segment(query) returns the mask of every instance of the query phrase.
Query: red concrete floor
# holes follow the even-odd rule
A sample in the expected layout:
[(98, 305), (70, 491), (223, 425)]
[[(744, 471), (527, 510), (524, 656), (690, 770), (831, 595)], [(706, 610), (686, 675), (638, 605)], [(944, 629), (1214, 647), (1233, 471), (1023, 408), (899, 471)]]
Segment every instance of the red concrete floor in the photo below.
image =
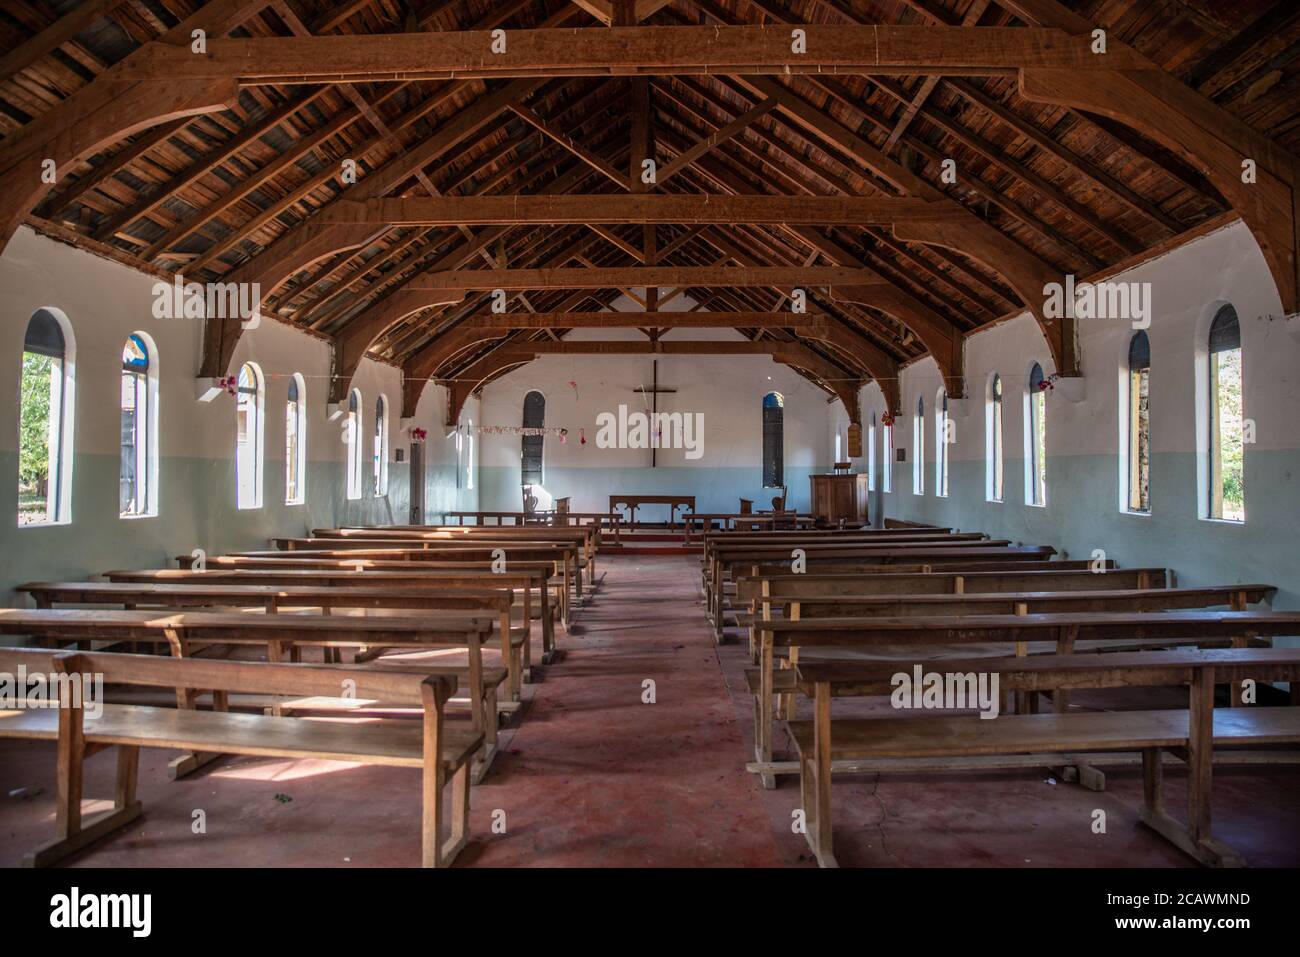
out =
[[(526, 707), (502, 736), (502, 754), (472, 796), (471, 841), (456, 866), (812, 866), (803, 837), (791, 831), (791, 811), (799, 804), (796, 778), (766, 792), (743, 768), (751, 753), (751, 703), (742, 677), (747, 658), (743, 642), (716, 648), (705, 623), (695, 557), (609, 556), (598, 591), (577, 614), (571, 634), (558, 633), (562, 655), (525, 688)], [(334, 762), (228, 758), (180, 782), (166, 778), (167, 751), (143, 753), (140, 792), (146, 812), (137, 823), (69, 861), (73, 866), (415, 866), (419, 864), (420, 775), (408, 769), (369, 768)], [(1136, 823), (1141, 778), (1135, 771), (1108, 771), (1108, 790), (1097, 794), (1067, 783), (1050, 784), (1047, 769), (980, 773), (843, 775), (836, 779), (836, 849), (841, 864), (871, 866), (1191, 866), (1188, 860)], [(1215, 829), (1254, 865), (1300, 864), (1300, 767), (1269, 769), (1215, 769)], [(29, 742), (0, 742), (0, 865), (15, 866), (24, 852), (52, 835), (54, 748)], [(112, 757), (100, 756), (88, 762), (87, 796), (111, 794)], [(1170, 807), (1180, 809), (1183, 775), (1167, 773)], [(1090, 828), (1094, 808), (1107, 810), (1108, 834), (1095, 836)], [(194, 810), (206, 813), (207, 834), (191, 833)], [(656, 704), (642, 703), (645, 680), (655, 681)], [(491, 830), (504, 813), (505, 834)]]

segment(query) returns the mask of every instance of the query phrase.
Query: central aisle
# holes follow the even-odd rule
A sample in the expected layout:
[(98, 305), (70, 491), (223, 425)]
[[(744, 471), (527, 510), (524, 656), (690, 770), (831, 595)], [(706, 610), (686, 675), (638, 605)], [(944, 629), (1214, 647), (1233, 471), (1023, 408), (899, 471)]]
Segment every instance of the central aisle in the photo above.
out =
[[(743, 761), (748, 746), (737, 723), (700, 600), (699, 567), (695, 557), (601, 556), (599, 589), (576, 616), (571, 634), (557, 633), (563, 659), (545, 668), (517, 733), (508, 740), (491, 773), (473, 794), (473, 842), (457, 864), (500, 866), (540, 864), (546, 866), (767, 866), (792, 863), (774, 843), (768, 816)], [(492, 812), (505, 810), (507, 835), (492, 835)], [(643, 682), (654, 681), (655, 704), (643, 703)]]

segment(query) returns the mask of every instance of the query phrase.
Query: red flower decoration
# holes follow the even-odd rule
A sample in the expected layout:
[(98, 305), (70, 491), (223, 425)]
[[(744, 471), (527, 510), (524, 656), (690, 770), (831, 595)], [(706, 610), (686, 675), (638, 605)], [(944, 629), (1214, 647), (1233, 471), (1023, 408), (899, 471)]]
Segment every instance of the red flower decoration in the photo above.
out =
[(427, 436), (427, 430), (418, 427), (413, 429), (411, 433), (413, 441), (417, 443), (423, 443)]

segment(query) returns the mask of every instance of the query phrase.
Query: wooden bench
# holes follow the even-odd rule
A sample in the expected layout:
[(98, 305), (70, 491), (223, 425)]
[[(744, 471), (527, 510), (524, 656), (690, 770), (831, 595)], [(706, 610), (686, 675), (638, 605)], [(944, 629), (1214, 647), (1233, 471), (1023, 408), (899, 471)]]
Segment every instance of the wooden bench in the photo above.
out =
[[(577, 595), (577, 547), (563, 544), (542, 545), (497, 543), (479, 543), (475, 544), (426, 542), (420, 543), (389, 544), (383, 547), (366, 547), (356, 543), (345, 543), (343, 547), (304, 548), (296, 550), (255, 550), (235, 552), (208, 559), (208, 565), (217, 564), (224, 559), (258, 559), (282, 561), (327, 560), (351, 563), (352, 567), (370, 567), (371, 562), (439, 563), (448, 567), (474, 567), (481, 564), (491, 569), (500, 567), (506, 570), (520, 562), (548, 562), (561, 581), (557, 594), (560, 598), (562, 619), (567, 626), (570, 620), (570, 595)], [(193, 558), (177, 556), (178, 567), (185, 567)]]
[[(497, 721), (495, 695), (489, 692), (481, 657), (482, 644), (491, 636), (492, 618), (436, 617), (366, 618), (287, 614), (274, 615), (194, 612), (165, 614), (157, 612), (67, 609), (0, 609), (0, 633), (39, 639), (88, 643), (95, 641), (139, 642), (165, 646), (175, 658), (189, 658), (199, 649), (211, 646), (256, 646), (264, 648), (269, 661), (278, 662), (294, 658), (301, 647), (349, 647), (388, 648), (406, 651), (449, 648), (466, 650), (472, 725), (483, 733)], [(214, 692), (214, 707), (224, 711), (227, 701), (212, 689), (177, 686), (178, 704), (193, 709), (200, 689)], [(212, 756), (192, 755), (173, 763), (173, 775), (182, 776), (210, 761)], [(513, 638), (502, 660), (515, 662), (510, 674), (517, 674), (522, 640)], [(481, 758), (485, 764), (493, 757), (485, 751)], [(517, 693), (512, 685), (510, 692), (513, 701)]]
[(692, 543), (694, 526), (699, 525), (701, 534), (709, 534), (714, 532), (712, 527), (715, 523), (722, 527), (718, 531), (729, 534), (740, 534), (739, 529), (760, 531), (765, 527), (769, 529), (775, 528), (778, 522), (799, 529), (811, 529), (815, 523), (816, 517), (804, 514), (789, 513), (778, 516), (768, 514), (748, 512), (749, 513), (690, 513), (682, 515), (684, 526), (684, 542)]
[[(427, 587), (405, 588), (344, 588), (231, 584), (173, 584), (113, 582), (37, 583), (18, 585), (15, 590), (30, 594), (39, 609), (68, 605), (118, 604), (129, 610), (145, 607), (177, 608), (262, 607), (267, 613), (320, 608), (327, 614), (334, 610), (411, 609), (426, 613), (469, 612), (479, 611), (497, 614), (500, 634), (510, 633), (513, 642), (523, 641), (522, 674), (527, 679), (528, 629), (513, 627), (509, 621), (514, 597), (511, 589), (451, 591)], [(499, 710), (510, 712), (518, 707), (512, 691), (509, 703), (497, 701), (497, 686), (510, 675), (510, 655), (503, 646), (503, 669), (483, 669), (480, 650), (467, 644), (462, 680), (467, 681), (472, 701), (482, 708), (487, 746), (481, 769), (485, 771), (496, 751)], [(325, 663), (337, 662), (338, 647), (324, 648)], [(297, 660), (298, 644), (288, 648), (290, 660)], [(375, 658), (384, 649), (371, 647), (367, 654)]]
[[(1116, 610), (1143, 611), (1226, 606), (1234, 610), (1241, 610), (1270, 598), (1276, 588), (1257, 583), (1196, 588), (1099, 589), (1094, 591), (1016, 591), (952, 594), (843, 595), (806, 597), (795, 595), (775, 600), (759, 600), (760, 611), (754, 615), (737, 615), (737, 623), (750, 626), (751, 654), (757, 649), (753, 628), (753, 620), (777, 617), (777, 612), (789, 620), (843, 617), (930, 615), (985, 615), (1101, 611)], [(1094, 582), (1100, 586), (1106, 579), (1094, 575)]]
[[(1007, 650), (1023, 657), (1032, 651), (1070, 653), (1081, 647), (1127, 645), (1138, 648), (1156, 645), (1222, 643), (1242, 646), (1259, 639), (1300, 634), (1300, 612), (1179, 610), (1143, 612), (1079, 612), (1050, 614), (833, 618), (792, 621), (781, 619), (754, 622), (759, 644), (758, 688), (755, 697), (755, 762), (751, 766), (767, 789), (776, 785), (773, 759), (775, 648), (802, 648), (801, 663), (807, 660), (806, 648), (854, 649), (864, 655), (874, 649), (896, 660), (900, 654), (887, 652), (888, 646), (906, 647), (906, 653), (924, 657), (937, 645), (1005, 645)], [(1058, 714), (1066, 711), (1068, 694), (1063, 690), (1053, 695), (1053, 706)]]
[[(335, 566), (320, 568), (289, 568), (277, 566), (250, 568), (111, 570), (104, 573), (109, 582), (128, 584), (256, 585), (266, 587), (350, 589), (365, 588), (405, 588), (470, 591), (508, 589), (519, 594), (516, 604), (524, 622), (539, 621), (541, 625), (544, 663), (550, 661), (555, 647), (554, 626), (558, 604), (552, 603), (549, 582), (553, 573), (551, 566), (515, 566), (511, 572), (495, 573), (489, 569), (441, 568), (424, 564), (415, 569), (403, 562), (398, 570), (339, 568)], [(531, 639), (525, 647), (525, 671), (531, 656)]]
[[(273, 571), (298, 570), (317, 572), (332, 571), (355, 574), (390, 573), (394, 572), (431, 573), (437, 578), (447, 574), (495, 573), (496, 563), (490, 559), (464, 559), (434, 560), (435, 556), (417, 561), (370, 558), (360, 554), (345, 558), (328, 558), (316, 553), (295, 554), (275, 552), (258, 556), (236, 555), (207, 556), (202, 563), (207, 570), (250, 570)], [(542, 590), (552, 590), (559, 620), (567, 627), (570, 622), (567, 579), (556, 575), (555, 561), (526, 561), (510, 560), (506, 571), (499, 573), (543, 572)], [(191, 570), (196, 561), (192, 556), (176, 556), (177, 568)]]
[(335, 559), (361, 558), (414, 561), (496, 561), (503, 557), (507, 563), (517, 560), (554, 562), (556, 571), (562, 572), (566, 599), (571, 588), (574, 597), (581, 597), (582, 587), (580, 570), (581, 548), (578, 544), (561, 542), (543, 543), (476, 539), (472, 541), (417, 541), (276, 539), (278, 549), (238, 551), (229, 554), (236, 557), (281, 557), (290, 552)]
[(1049, 546), (1011, 546), (962, 541), (953, 543), (882, 546), (833, 546), (801, 545), (783, 548), (716, 546), (712, 558), (710, 596), (710, 617), (714, 627), (715, 639), (720, 643), (724, 640), (723, 621), (723, 578), (731, 569), (747, 567), (756, 571), (758, 567), (786, 566), (794, 562), (794, 548), (801, 549), (808, 570), (818, 571), (842, 561), (884, 566), (895, 564), (928, 567), (956, 563), (975, 563), (983, 561), (1012, 562), (1046, 562), (1056, 551)]
[[(202, 686), (228, 694), (237, 692), (340, 696), (346, 680), (361, 695), (420, 703), (421, 721), (346, 723), (283, 717), (93, 703), (89, 716), (79, 689), (66, 680), (59, 683), (59, 707), (0, 709), (0, 737), (54, 741), (58, 750), (56, 838), (24, 857), (27, 866), (46, 866), (88, 846), (138, 818), (144, 809), (136, 794), (140, 747), (292, 758), (310, 758), (422, 769), (422, 863), (427, 867), (448, 867), (467, 842), (471, 758), (483, 748), (482, 731), (444, 722), (444, 704), (456, 690), (453, 677), (297, 664), (222, 661), (86, 652), (71, 653), (32, 649), (0, 649), (0, 671), (16, 674), (21, 666), (29, 674), (95, 676), (104, 683), (165, 687)], [(113, 808), (90, 818), (82, 818), (84, 759), (110, 747), (118, 748)], [(443, 823), (446, 784), (452, 790), (450, 824)]]
[[(1215, 682), (1296, 681), (1300, 676), (1300, 649), (1235, 649), (1228, 651), (1188, 650), (1124, 653), (1101, 656), (1051, 655), (1029, 658), (922, 660), (923, 668), (955, 674), (996, 673), (1002, 691), (1033, 692), (1064, 688), (1124, 688), (1167, 685), (1189, 686), (1189, 709), (1001, 716), (989, 721), (968, 714), (887, 719), (831, 719), (831, 699), (836, 696), (890, 693), (893, 673), (911, 671), (913, 662), (819, 662), (799, 665), (798, 688), (814, 700), (814, 720), (790, 722), (789, 728), (799, 756), (801, 791), (808, 841), (821, 866), (834, 866), (831, 784), (836, 763), (869, 762), (877, 770), (890, 761), (937, 761), (1008, 755), (1035, 755), (1050, 763), (1068, 763), (1089, 752), (1139, 751), (1143, 756), (1144, 802), (1140, 820), (1199, 862), (1214, 866), (1242, 865), (1240, 855), (1211, 836), (1211, 779), (1215, 745), (1288, 745), (1300, 741), (1300, 707), (1257, 707), (1215, 711), (1213, 704)], [(1188, 810), (1186, 825), (1168, 814), (1162, 803), (1163, 751), (1185, 758), (1189, 773)]]
[(311, 537), (315, 539), (369, 539), (383, 542), (436, 540), (473, 542), (499, 540), (510, 542), (572, 542), (582, 547), (581, 568), (587, 570), (587, 585), (595, 587), (596, 559), (599, 549), (599, 526), (524, 527), (484, 528), (472, 526), (390, 526), (385, 527), (346, 527), (334, 529), (314, 529)]
[[(476, 528), (480, 527), (501, 528), (511, 528), (525, 524), (525, 518), (529, 519), (530, 528), (539, 527), (532, 524), (532, 516), (526, 516), (522, 511), (451, 511), (442, 513), (443, 520), (450, 523), (454, 518), (456, 527)], [(550, 527), (571, 525), (596, 528), (598, 539), (607, 524), (613, 535), (613, 541), (618, 542), (622, 520), (617, 514), (569, 511), (562, 514), (558, 510), (536, 513), (550, 523)], [(472, 519), (474, 524), (466, 527), (464, 519)], [(486, 519), (495, 519), (495, 523), (489, 526)], [(507, 518), (513, 523), (509, 526), (503, 523)]]

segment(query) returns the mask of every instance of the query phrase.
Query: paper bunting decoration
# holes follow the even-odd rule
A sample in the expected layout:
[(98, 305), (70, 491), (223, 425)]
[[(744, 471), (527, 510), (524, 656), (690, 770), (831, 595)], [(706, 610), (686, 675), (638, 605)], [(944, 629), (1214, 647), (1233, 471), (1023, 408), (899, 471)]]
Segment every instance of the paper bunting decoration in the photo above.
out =
[(564, 428), (554, 427), (493, 426), (476, 426), (472, 430), (482, 434), (543, 436), (548, 435), (554, 435), (562, 437), (567, 436), (568, 430)]

